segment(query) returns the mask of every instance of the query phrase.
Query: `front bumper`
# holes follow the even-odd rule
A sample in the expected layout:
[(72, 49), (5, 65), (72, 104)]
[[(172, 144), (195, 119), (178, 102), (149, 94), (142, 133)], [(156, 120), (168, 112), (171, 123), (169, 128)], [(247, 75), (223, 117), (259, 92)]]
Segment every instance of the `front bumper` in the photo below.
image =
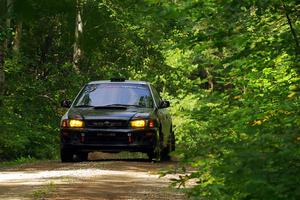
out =
[(74, 151), (113, 151), (125, 151), (148, 152), (154, 150), (157, 139), (157, 128), (137, 129), (107, 129), (77, 128), (65, 128), (60, 130), (61, 144), (61, 149), (68, 149)]

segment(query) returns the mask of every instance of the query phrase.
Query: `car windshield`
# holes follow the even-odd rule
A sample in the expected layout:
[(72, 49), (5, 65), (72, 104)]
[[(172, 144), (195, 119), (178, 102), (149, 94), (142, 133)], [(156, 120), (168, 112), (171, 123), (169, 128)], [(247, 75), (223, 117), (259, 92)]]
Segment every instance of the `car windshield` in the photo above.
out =
[(125, 106), (131, 106), (153, 108), (153, 100), (149, 89), (147, 85), (140, 84), (124, 83), (101, 83), (99, 84), (90, 84), (85, 87), (77, 98), (74, 103), (75, 107), (92, 107)]

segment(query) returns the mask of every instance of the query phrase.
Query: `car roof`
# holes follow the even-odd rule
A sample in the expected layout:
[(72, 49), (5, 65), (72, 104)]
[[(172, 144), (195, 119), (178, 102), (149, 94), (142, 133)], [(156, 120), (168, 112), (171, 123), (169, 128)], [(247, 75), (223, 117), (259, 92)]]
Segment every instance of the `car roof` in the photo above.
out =
[(148, 85), (149, 83), (145, 81), (136, 81), (132, 80), (118, 81), (104, 80), (100, 80), (102, 81), (94, 81), (87, 83), (90, 84), (94, 84), (109, 83), (122, 83), (137, 84), (141, 84)]

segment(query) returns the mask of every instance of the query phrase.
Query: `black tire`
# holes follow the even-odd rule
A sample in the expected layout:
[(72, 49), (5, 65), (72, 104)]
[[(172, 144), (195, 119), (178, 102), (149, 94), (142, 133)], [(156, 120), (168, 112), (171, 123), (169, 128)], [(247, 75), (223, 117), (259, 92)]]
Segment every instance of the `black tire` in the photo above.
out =
[(72, 152), (69, 150), (61, 149), (60, 153), (61, 157), (61, 162), (71, 162), (75, 161), (73, 159), (73, 152)]
[(149, 161), (152, 161), (155, 157), (155, 153), (151, 151), (152, 152), (148, 152), (147, 154)]
[(156, 141), (154, 145), (153, 150), (152, 150), (148, 152), (147, 153), (149, 160), (152, 161), (153, 159), (157, 162), (160, 162), (162, 159), (163, 140), (163, 134), (162, 136), (161, 131), (159, 131), (159, 134), (157, 136)]
[(160, 148), (158, 147), (157, 147), (152, 151), (147, 153), (149, 160), (150, 161), (156, 160), (154, 161), (159, 162), (163, 160), (162, 156), (162, 152)]
[(76, 154), (79, 160), (77, 161), (88, 161), (88, 152), (81, 152)]
[(168, 144), (166, 148), (165, 147), (161, 153), (161, 160), (164, 161), (169, 161), (171, 158), (169, 154), (170, 154), (172, 146), (171, 147), (171, 143), (172, 142), (168, 141)]
[(166, 148), (164, 148), (164, 150), (162, 152), (162, 160), (166, 161), (170, 161), (171, 159), (170, 153), (175, 150), (175, 136), (173, 131), (171, 129), (171, 132), (168, 139), (168, 143)]

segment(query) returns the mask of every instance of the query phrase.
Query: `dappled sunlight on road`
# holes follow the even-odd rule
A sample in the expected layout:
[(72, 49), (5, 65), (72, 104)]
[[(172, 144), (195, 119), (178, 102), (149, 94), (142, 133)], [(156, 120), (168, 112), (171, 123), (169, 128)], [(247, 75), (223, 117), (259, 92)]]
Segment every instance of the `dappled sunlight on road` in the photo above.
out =
[(19, 168), (7, 169), (0, 170), (0, 199), (21, 199), (32, 198), (32, 194), (36, 191), (40, 190), (50, 184), (56, 189), (45, 195), (52, 199), (147, 199), (151, 198), (160, 199), (184, 199), (184, 195), (169, 187), (170, 182), (170, 178), (177, 178), (179, 175), (170, 175), (160, 178), (158, 173), (161, 169), (170, 167), (176, 165), (176, 162), (161, 163), (155, 163), (139, 161), (119, 161), (117, 160), (111, 161), (104, 160), (104, 161), (76, 163), (68, 163), (50, 162), (26, 165)]
[(31, 181), (34, 179), (47, 179), (52, 178), (71, 177), (78, 177), (76, 178), (85, 177), (85, 178), (89, 177), (105, 175), (119, 175), (130, 176), (140, 178), (147, 178), (149, 177), (158, 178), (158, 175), (150, 175), (146, 173), (142, 172), (117, 171), (111, 170), (106, 170), (94, 169), (89, 169), (67, 170), (54, 170), (50, 171), (28, 172), (22, 172), (24, 171), (16, 172), (0, 172), (0, 184), (2, 183), (6, 183), (12, 181), (12, 182), (21, 180), (26, 181)]

